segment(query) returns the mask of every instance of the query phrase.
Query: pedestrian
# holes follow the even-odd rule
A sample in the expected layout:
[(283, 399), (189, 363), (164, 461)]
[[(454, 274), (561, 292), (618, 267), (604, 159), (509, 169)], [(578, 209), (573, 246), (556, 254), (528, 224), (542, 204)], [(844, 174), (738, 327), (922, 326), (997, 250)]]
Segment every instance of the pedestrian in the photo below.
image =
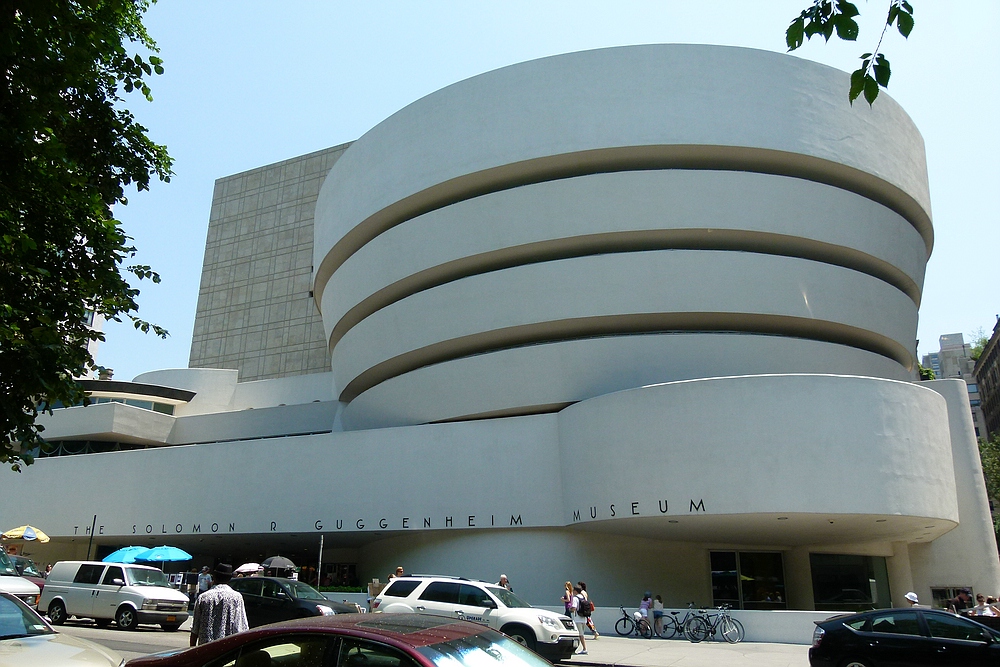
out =
[(586, 622), (587, 626), (594, 634), (593, 639), (596, 640), (600, 637), (599, 633), (596, 629), (592, 616), (595, 608), (587, 590), (586, 582), (580, 581), (579, 580), (577, 584), (581, 590), (583, 596), (589, 607), (589, 613), (586, 617)]
[(908, 603), (911, 608), (914, 607), (920, 606), (917, 594), (911, 591), (905, 594), (904, 598)]
[(207, 591), (212, 587), (213, 581), (209, 566), (202, 566), (201, 572), (198, 575), (198, 588), (197, 592), (198, 596)]
[(403, 566), (397, 566), (396, 570), (395, 571), (395, 577), (403, 577), (404, 575), (404, 571)]
[(977, 605), (970, 610), (970, 615), (975, 616), (980, 616), (995, 617), (997, 614), (993, 606), (987, 603), (985, 596), (982, 594), (977, 594), (976, 599)]
[(653, 611), (654, 627), (655, 632), (659, 635), (661, 634), (664, 614), (664, 606), (661, 595), (657, 594), (654, 599), (652, 607)]
[[(586, 626), (585, 617), (583, 614), (583, 604), (585, 600), (582, 594), (582, 590), (579, 586), (573, 587), (573, 596), (572, 600), (573, 610), (575, 614), (575, 623), (578, 631), (581, 647), (577, 654), (585, 655), (588, 653), (584, 634), (584, 627)], [(587, 608), (589, 614), (589, 604)]]
[(43, 578), (47, 579), (52, 569), (52, 564), (47, 564), (45, 568), (45, 570), (43, 574)]
[(207, 643), (249, 629), (242, 595), (231, 588), (228, 584), (232, 576), (233, 566), (228, 564), (218, 564), (215, 569), (212, 588), (199, 596), (195, 604), (190, 637), (190, 646)]
[(650, 591), (646, 591), (640, 603), (639, 608), (639, 612), (642, 618), (648, 621), (649, 611), (652, 605), (652, 599)]
[(496, 585), (504, 588), (513, 593), (513, 589), (507, 577), (505, 574), (501, 574), (499, 580)]
[(564, 587), (564, 592), (561, 600), (564, 604), (565, 612), (571, 619), (573, 616), (573, 586), (571, 581), (566, 581)]
[(973, 606), (972, 603), (971, 593), (969, 589), (961, 589), (956, 597), (948, 601), (948, 609), (953, 612), (965, 615), (965, 610)]

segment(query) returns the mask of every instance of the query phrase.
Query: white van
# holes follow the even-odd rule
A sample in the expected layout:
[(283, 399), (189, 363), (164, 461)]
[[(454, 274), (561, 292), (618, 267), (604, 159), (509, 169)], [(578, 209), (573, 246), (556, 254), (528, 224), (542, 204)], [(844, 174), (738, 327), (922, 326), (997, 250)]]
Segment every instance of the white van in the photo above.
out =
[(0, 590), (14, 595), (30, 606), (34, 607), (38, 601), (39, 595), (39, 587), (32, 582), (18, 575), (16, 568), (6, 553), (0, 550)]
[(99, 627), (106, 627), (113, 619), (120, 629), (133, 630), (139, 623), (160, 625), (165, 631), (176, 631), (187, 618), (188, 597), (171, 586), (166, 576), (158, 569), (141, 565), (84, 561), (60, 561), (53, 566), (38, 603), (39, 612), (47, 614), (53, 624), (59, 625), (71, 616), (94, 619)]

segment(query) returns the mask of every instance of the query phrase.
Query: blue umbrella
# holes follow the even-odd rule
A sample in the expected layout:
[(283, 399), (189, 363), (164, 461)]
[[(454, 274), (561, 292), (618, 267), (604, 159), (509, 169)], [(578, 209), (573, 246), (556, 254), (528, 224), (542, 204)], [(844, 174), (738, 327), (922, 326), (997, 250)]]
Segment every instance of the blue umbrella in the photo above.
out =
[(134, 561), (139, 562), (167, 562), (192, 560), (192, 556), (181, 549), (171, 546), (158, 546), (137, 553), (133, 555)]
[(119, 549), (113, 552), (104, 558), (102, 562), (121, 563), (133, 563), (135, 559), (134, 555), (150, 549), (145, 546), (128, 546)]

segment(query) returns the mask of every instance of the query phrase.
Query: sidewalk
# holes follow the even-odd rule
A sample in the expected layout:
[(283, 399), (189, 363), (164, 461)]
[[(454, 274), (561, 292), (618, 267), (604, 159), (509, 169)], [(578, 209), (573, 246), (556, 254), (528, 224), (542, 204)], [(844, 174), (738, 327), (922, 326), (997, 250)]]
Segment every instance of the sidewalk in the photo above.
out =
[(599, 640), (593, 641), (588, 634), (587, 641), (588, 655), (576, 655), (570, 660), (559, 664), (579, 667), (591, 666), (618, 665), (628, 667), (808, 667), (808, 646), (796, 644), (742, 643), (732, 645), (717, 641), (706, 641), (694, 644), (686, 640), (673, 639), (669, 640), (658, 639), (626, 638), (602, 634)]

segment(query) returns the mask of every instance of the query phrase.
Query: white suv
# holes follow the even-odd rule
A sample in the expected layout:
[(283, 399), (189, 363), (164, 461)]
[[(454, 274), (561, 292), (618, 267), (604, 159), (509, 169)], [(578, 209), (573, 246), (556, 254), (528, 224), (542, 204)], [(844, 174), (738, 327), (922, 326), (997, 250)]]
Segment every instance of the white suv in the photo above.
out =
[(575, 652), (579, 642), (578, 634), (572, 619), (547, 610), (534, 608), (506, 589), (490, 583), (453, 577), (425, 576), (396, 577), (372, 602), (372, 611), (388, 613), (421, 613), (455, 617), (483, 624), (504, 633), (553, 662), (567, 658)]

